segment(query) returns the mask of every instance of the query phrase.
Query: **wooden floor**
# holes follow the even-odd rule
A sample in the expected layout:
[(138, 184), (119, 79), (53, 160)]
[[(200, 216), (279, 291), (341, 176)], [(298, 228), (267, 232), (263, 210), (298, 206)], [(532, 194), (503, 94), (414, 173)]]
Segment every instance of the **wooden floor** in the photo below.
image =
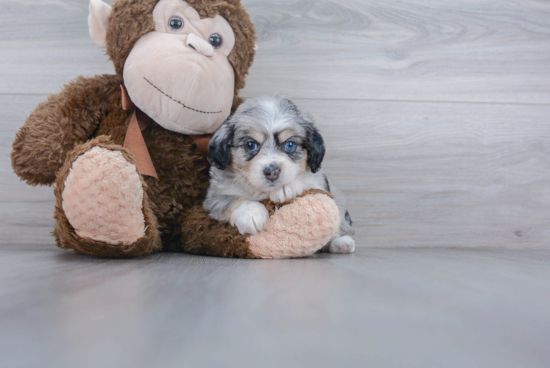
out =
[(0, 251), (0, 354), (2, 367), (114, 367), (407, 367), (486, 368), (549, 367), (550, 347), (550, 250), (535, 251), (462, 249), (360, 249), (352, 256), (319, 255), (306, 259), (271, 261), (240, 260), (200, 257), (182, 254), (160, 254), (134, 260), (104, 260), (71, 254), (48, 246), (13, 246)]
[(0, 367), (248, 366), (253, 367), (315, 366), (426, 367), (547, 367), (550, 360), (550, 39), (550, 3), (545, 0), (449, 0), (243, 0), (258, 28), (259, 51), (243, 94), (248, 97), (281, 92), (316, 117), (328, 147), (325, 170), (347, 196), (360, 250), (353, 256), (320, 255), (304, 260), (264, 261), (227, 260), (178, 254), (162, 254), (135, 260), (101, 260), (72, 255), (53, 246), (53, 188), (25, 186), (11, 171), (9, 156), (14, 135), (35, 106), (76, 76), (114, 72), (105, 54), (92, 43), (87, 32), (87, 0), (0, 0), (0, 301)]

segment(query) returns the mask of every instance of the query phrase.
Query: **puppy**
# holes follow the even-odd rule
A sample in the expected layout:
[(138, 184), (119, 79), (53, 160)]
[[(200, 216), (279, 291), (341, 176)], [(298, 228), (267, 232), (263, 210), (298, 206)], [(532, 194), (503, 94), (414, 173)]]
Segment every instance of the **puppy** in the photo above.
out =
[(282, 202), (296, 197), (306, 190), (314, 188), (332, 192), (339, 207), (342, 221), (339, 230), (322, 250), (333, 253), (351, 253), (355, 250), (354, 232), (351, 219), (345, 208), (345, 198), (329, 181), (320, 168), (325, 152), (324, 141), (315, 126), (311, 116), (301, 113), (292, 102), (279, 96), (251, 99), (242, 104), (237, 110), (215, 133), (209, 145), (209, 160), (212, 165), (210, 186), (203, 206), (212, 218), (236, 226), (241, 234), (254, 234), (263, 229), (269, 217), (267, 209), (259, 201), (269, 198), (275, 202)]

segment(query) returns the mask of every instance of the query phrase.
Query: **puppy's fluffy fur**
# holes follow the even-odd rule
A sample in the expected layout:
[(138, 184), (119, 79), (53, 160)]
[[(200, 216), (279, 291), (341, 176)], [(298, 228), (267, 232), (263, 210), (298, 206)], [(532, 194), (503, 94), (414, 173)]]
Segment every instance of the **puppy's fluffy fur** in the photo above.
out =
[(325, 152), (324, 141), (315, 126), (311, 116), (301, 113), (292, 102), (279, 96), (251, 99), (242, 104), (214, 135), (209, 146), (209, 160), (212, 165), (210, 186), (203, 206), (212, 218), (236, 226), (242, 234), (254, 234), (264, 228), (268, 219), (268, 211), (259, 201), (269, 198), (275, 202), (282, 202), (294, 198), (307, 189), (322, 189), (332, 193), (339, 207), (342, 221), (339, 231), (322, 250), (334, 253), (351, 253), (355, 250), (354, 232), (351, 219), (345, 208), (345, 198), (330, 182), (320, 168)]

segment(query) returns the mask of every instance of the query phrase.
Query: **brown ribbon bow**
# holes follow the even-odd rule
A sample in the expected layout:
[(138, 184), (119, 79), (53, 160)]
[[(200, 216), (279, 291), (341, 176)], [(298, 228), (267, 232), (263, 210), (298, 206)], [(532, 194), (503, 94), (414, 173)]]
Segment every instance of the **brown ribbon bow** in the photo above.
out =
[[(148, 127), (154, 121), (138, 108), (135, 105), (131, 100), (125, 87), (121, 84), (122, 98), (122, 106), (125, 111), (133, 111), (126, 134), (123, 146), (132, 153), (138, 170), (140, 174), (154, 177), (159, 179), (153, 163), (142, 134), (142, 131)], [(210, 165), (207, 159), (208, 153), (208, 146), (212, 136), (210, 133), (209, 135), (190, 135), (202, 156), (209, 169)]]

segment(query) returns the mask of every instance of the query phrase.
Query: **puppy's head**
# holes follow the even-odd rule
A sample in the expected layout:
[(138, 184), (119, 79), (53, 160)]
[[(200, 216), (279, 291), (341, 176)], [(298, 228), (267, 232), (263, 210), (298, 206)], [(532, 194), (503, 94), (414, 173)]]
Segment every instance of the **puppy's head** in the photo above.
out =
[(242, 104), (237, 110), (221, 127), (214, 135), (209, 147), (209, 160), (213, 166), (223, 170), (230, 168), (237, 174), (244, 177), (256, 189), (264, 192), (268, 192), (290, 183), (295, 180), (297, 176), (309, 170), (314, 173), (320, 169), (325, 152), (324, 141), (315, 126), (312, 118), (308, 115), (301, 113), (292, 102), (279, 96), (251, 99)]

